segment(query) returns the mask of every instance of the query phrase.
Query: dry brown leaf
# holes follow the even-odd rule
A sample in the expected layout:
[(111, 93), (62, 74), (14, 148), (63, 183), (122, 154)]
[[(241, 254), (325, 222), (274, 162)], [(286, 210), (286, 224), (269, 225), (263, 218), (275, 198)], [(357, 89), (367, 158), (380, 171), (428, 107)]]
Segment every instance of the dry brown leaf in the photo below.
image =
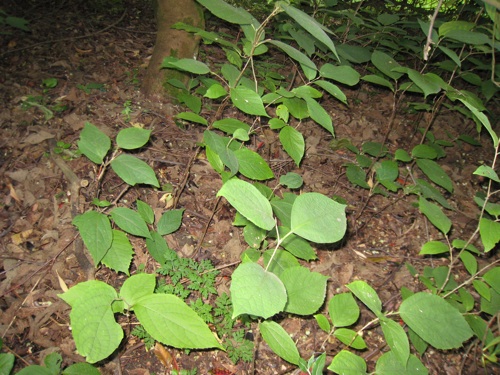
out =
[(9, 184), (8, 182), (9, 191), (9, 195), (15, 200), (19, 203), (21, 203), (21, 200), (18, 195), (16, 191), (10, 182)]
[(172, 355), (168, 352), (162, 344), (158, 342), (156, 342), (155, 347), (154, 345), (153, 351), (155, 355), (166, 368), (170, 368), (173, 364), (173, 359)]

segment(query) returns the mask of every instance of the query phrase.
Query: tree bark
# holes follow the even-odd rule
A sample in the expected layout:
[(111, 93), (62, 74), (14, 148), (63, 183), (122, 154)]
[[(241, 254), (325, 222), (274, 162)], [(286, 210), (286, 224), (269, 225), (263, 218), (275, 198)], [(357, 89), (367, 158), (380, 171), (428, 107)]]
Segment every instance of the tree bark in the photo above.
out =
[(176, 30), (171, 28), (176, 22), (183, 22), (187, 24), (202, 28), (204, 27), (204, 20), (202, 8), (198, 6), (194, 0), (155, 0), (155, 12), (157, 24), (157, 35), (154, 50), (148, 66), (146, 74), (141, 86), (141, 90), (144, 96), (149, 99), (172, 102), (172, 92), (169, 93), (168, 84), (165, 82), (172, 77), (179, 79), (179, 72), (168, 69), (161, 69), (161, 65), (164, 58), (168, 56), (172, 56), (180, 58), (191, 58), (196, 57), (199, 44), (199, 38), (182, 30)]

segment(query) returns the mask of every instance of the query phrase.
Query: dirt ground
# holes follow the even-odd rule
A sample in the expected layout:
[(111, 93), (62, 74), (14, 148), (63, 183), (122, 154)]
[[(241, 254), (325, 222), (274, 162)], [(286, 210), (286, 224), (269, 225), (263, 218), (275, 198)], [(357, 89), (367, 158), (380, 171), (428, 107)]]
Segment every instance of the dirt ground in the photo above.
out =
[[(125, 1), (126, 9), (96, 9), (88, 2), (4, 0), (1, 7), (9, 14), (29, 19), (31, 31), (0, 35), (0, 151), (0, 335), (4, 341), (4, 350), (16, 354), (16, 370), (41, 361), (51, 351), (60, 351), (66, 365), (84, 360), (76, 352), (69, 325), (69, 308), (57, 295), (61, 291), (61, 280), (70, 287), (89, 278), (72, 251), (77, 234), (73, 225), (68, 181), (50, 152), (54, 142), (62, 141), (71, 146), (59, 158), (83, 181), (89, 182), (89, 187), (81, 189), (78, 199), (80, 213), (88, 209), (95, 194), (91, 187), (98, 170), (85, 157), (71, 158), (83, 125), (88, 120), (111, 136), (134, 122), (152, 130), (151, 144), (139, 156), (154, 168), (161, 184), (170, 183), (179, 198), (177, 207), (186, 209), (181, 229), (166, 239), (182, 256), (210, 260), (222, 270), (217, 280), (219, 290), (227, 290), (232, 270), (246, 246), (241, 231), (231, 225), (234, 213), (227, 203), (214, 197), (222, 183), (198, 148), (204, 127), (187, 124), (179, 126), (165, 114), (163, 103), (146, 102), (140, 95), (139, 86), (154, 45), (156, 27), (147, 1)], [(304, 190), (339, 196), (347, 200), (349, 227), (345, 240), (334, 248), (318, 248), (318, 261), (313, 261), (310, 268), (330, 277), (328, 295), (346, 290), (344, 285), (356, 279), (366, 280), (378, 291), (386, 311), (397, 308), (401, 300), (398, 290), (403, 286), (416, 291), (425, 289), (407, 270), (405, 262), (419, 269), (448, 263), (446, 259), (418, 257), (422, 243), (441, 237), (414, 206), (415, 196), (400, 193), (368, 198), (368, 191), (353, 186), (346, 178), (344, 164), (354, 159), (354, 155), (344, 150), (331, 150), (332, 136), (312, 122), (302, 126), (307, 144), (306, 158), (299, 169), (278, 147), (275, 135), (263, 129), (251, 142), (265, 145), (259, 150), (268, 160), (276, 176), (292, 171), (302, 174), (305, 182)], [(354, 90), (345, 90), (351, 107), (333, 101), (323, 103), (331, 114), (338, 139), (345, 138), (358, 146), (367, 141), (383, 141), (388, 129), (393, 100), (392, 93), (362, 84)], [(439, 161), (455, 183), (455, 192), (448, 198), (455, 211), (447, 211), (454, 224), (454, 233), (464, 237), (475, 229), (478, 211), (471, 198), (484, 186), (471, 174), (483, 160), (489, 166), (493, 156), (488, 136), (482, 136), (483, 148), (464, 144), (447, 148), (447, 157)], [(223, 352), (205, 351), (187, 353), (168, 348), (182, 369), (198, 368), (198, 374), (293, 374), (294, 368), (274, 355), (264, 343), (257, 341), (254, 362), (233, 364)], [(122, 345), (111, 359), (100, 364), (101, 372), (111, 374), (170, 374), (169, 370), (134, 337), (127, 335)], [(482, 368), (478, 349), (471, 341), (461, 350), (442, 352), (428, 350), (422, 360), (432, 374), (499, 374), (499, 367)], [(329, 360), (342, 348), (337, 341), (320, 348), (326, 338), (313, 319), (282, 318), (281, 323), (293, 336), (304, 358), (326, 350)], [(398, 148), (410, 149), (421, 141), (418, 128), (426, 127), (427, 116), (400, 107), (386, 144), (392, 153)], [(436, 138), (448, 140), (462, 134), (476, 136), (475, 124), (453, 113), (443, 109), (432, 128)], [(136, 186), (120, 198), (123, 205), (141, 198), (160, 213), (166, 208), (161, 192)], [(361, 353), (373, 372), (375, 360), (387, 349), (374, 328), (366, 338), (369, 350)], [(134, 243), (135, 254), (131, 271), (142, 265), (152, 271), (155, 265), (141, 242)], [(109, 188), (101, 195), (112, 200), (123, 190), (117, 177), (108, 172), (102, 185)], [(117, 286), (123, 282), (125, 276), (100, 266), (95, 272), (95, 278)], [(219, 52), (202, 47), (201, 53), (216, 63), (224, 58)], [(363, 311), (359, 328), (372, 318), (367, 311)], [(57, 78), (56, 87), (44, 87), (42, 81)], [(204, 109), (202, 115), (211, 122), (216, 113)], [(283, 56), (275, 55), (275, 63), (290, 64)], [(29, 105), (31, 98), (36, 98), (38, 105)], [(229, 106), (223, 116), (233, 115)]]

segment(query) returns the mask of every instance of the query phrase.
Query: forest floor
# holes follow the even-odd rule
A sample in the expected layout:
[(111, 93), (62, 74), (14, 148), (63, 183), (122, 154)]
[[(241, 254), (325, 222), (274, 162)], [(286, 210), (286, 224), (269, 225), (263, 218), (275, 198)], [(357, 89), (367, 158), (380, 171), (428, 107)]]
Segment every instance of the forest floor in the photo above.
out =
[[(150, 146), (138, 155), (155, 169), (161, 185), (170, 183), (179, 198), (177, 207), (186, 209), (181, 229), (167, 238), (168, 244), (182, 256), (211, 260), (221, 271), (217, 281), (218, 291), (227, 291), (232, 271), (246, 247), (240, 228), (233, 227), (234, 210), (223, 200), (217, 201), (215, 194), (223, 184), (198, 147), (205, 127), (188, 124), (178, 125), (166, 115), (161, 103), (151, 103), (140, 97), (139, 86), (155, 42), (155, 26), (153, 14), (146, 1), (127, 2), (127, 10), (94, 9), (90, 2), (21, 2), (7, 0), (1, 5), (6, 13), (29, 19), (31, 31), (0, 35), (0, 151), (0, 336), (4, 341), (3, 351), (16, 353), (16, 369), (40, 363), (47, 353), (60, 351), (66, 365), (85, 360), (76, 353), (69, 325), (70, 307), (56, 295), (62, 293), (61, 281), (69, 287), (88, 279), (74, 256), (71, 245), (77, 235), (72, 219), (67, 179), (51, 156), (51, 140), (67, 143), (74, 152), (84, 122), (90, 122), (111, 136), (132, 124), (140, 124), (153, 131)], [(345, 285), (354, 280), (365, 280), (376, 289), (388, 312), (401, 302), (399, 291), (403, 286), (415, 291), (424, 290), (424, 286), (410, 274), (405, 264), (409, 263), (420, 271), (426, 266), (447, 265), (447, 258), (418, 256), (423, 242), (442, 238), (414, 205), (416, 196), (401, 193), (369, 197), (369, 191), (353, 186), (346, 178), (344, 165), (354, 160), (354, 155), (344, 149), (335, 150), (330, 147), (331, 135), (311, 121), (301, 127), (306, 139), (306, 157), (299, 168), (283, 153), (274, 134), (263, 127), (252, 141), (270, 164), (277, 177), (293, 170), (304, 177), (304, 190), (345, 198), (348, 204), (348, 232), (343, 242), (333, 247), (318, 247), (318, 260), (311, 263), (311, 269), (329, 277), (328, 296), (346, 290)], [(427, 116), (402, 106), (397, 110), (392, 130), (387, 132), (394, 102), (392, 92), (362, 84), (346, 91), (350, 107), (334, 101), (322, 103), (332, 116), (337, 139), (345, 138), (358, 147), (365, 141), (382, 142), (388, 132), (387, 146), (392, 153), (399, 148), (409, 150), (421, 141), (420, 129), (427, 126)], [(453, 222), (453, 231), (464, 238), (476, 228), (478, 210), (472, 199), (476, 192), (484, 188), (472, 173), (482, 161), (489, 165), (493, 157), (491, 143), (486, 135), (480, 139), (484, 147), (476, 147), (463, 143), (446, 148), (447, 156), (439, 162), (455, 183), (455, 191), (447, 198), (454, 209), (446, 212)], [(188, 353), (168, 348), (181, 369), (198, 369), (198, 374), (292, 374), (294, 368), (274, 355), (264, 342), (257, 340), (254, 361), (233, 364), (222, 351), (195, 351)], [(103, 374), (170, 374), (170, 370), (134, 337), (127, 334), (122, 345), (110, 360), (99, 364)], [(499, 367), (481, 367), (481, 353), (472, 341), (462, 349), (447, 351), (428, 350), (421, 359), (431, 374), (499, 374)], [(282, 318), (281, 323), (292, 335), (304, 357), (325, 351), (330, 358), (343, 347), (337, 342), (328, 341), (313, 319)], [(431, 129), (437, 139), (454, 140), (460, 135), (477, 136), (475, 123), (443, 108)], [(160, 213), (165, 209), (164, 192), (136, 187), (127, 191), (120, 201), (124, 206), (140, 198)], [(82, 180), (93, 182), (98, 170), (86, 157), (65, 157), (64, 162)], [(375, 327), (366, 338), (369, 350), (358, 353), (366, 359), (372, 372), (376, 359), (387, 349)], [(143, 266), (150, 271), (156, 268), (143, 243), (133, 241), (135, 253), (131, 273)], [(101, 185), (109, 188), (100, 196), (112, 201), (122, 189), (118, 178), (110, 171)], [(126, 277), (100, 266), (93, 276), (118, 287)], [(79, 212), (86, 212), (97, 192), (82, 187), (79, 199)], [(208, 46), (202, 46), (201, 59), (209, 55), (211, 64), (224, 61), (224, 55)], [(287, 70), (292, 62), (277, 54), (272, 58)], [(43, 87), (42, 82), (54, 78), (59, 82), (54, 88)], [(368, 311), (363, 311), (359, 328), (372, 318)], [(204, 110), (202, 114), (211, 123), (216, 113)], [(229, 106), (223, 116), (234, 116)]]

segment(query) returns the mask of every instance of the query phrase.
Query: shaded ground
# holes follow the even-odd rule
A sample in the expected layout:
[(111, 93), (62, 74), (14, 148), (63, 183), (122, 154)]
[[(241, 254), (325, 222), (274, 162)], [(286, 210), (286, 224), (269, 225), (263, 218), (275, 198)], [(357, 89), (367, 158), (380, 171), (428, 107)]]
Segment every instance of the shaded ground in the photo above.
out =
[[(197, 147), (203, 128), (191, 125), (177, 126), (172, 119), (164, 116), (161, 103), (146, 102), (139, 96), (138, 85), (152, 51), (155, 27), (151, 11), (146, 4), (133, 1), (126, 10), (94, 9), (84, 2), (72, 4), (4, 1), (4, 9), (10, 14), (29, 19), (32, 32), (2, 35), (0, 57), (0, 91), (2, 106), (0, 117), (0, 184), (2, 195), (0, 218), (0, 333), (6, 347), (17, 356), (17, 369), (39, 362), (49, 351), (60, 350), (66, 364), (83, 361), (76, 351), (69, 328), (69, 307), (56, 296), (61, 290), (61, 280), (69, 287), (88, 279), (71, 250), (77, 234), (73, 226), (68, 181), (50, 154), (54, 141), (62, 141), (72, 146), (63, 153), (64, 163), (89, 185), (82, 188), (78, 203), (79, 212), (86, 211), (96, 193), (93, 189), (97, 170), (86, 158), (72, 158), (79, 132), (87, 120), (111, 135), (135, 122), (153, 131), (151, 146), (139, 156), (154, 167), (161, 184), (171, 183), (178, 207), (186, 208), (182, 228), (166, 241), (183, 256), (211, 260), (222, 270), (217, 282), (219, 291), (228, 290), (230, 273), (246, 246), (239, 230), (231, 225), (234, 214), (227, 204), (214, 197), (222, 183)], [(420, 270), (426, 265), (448, 264), (442, 258), (423, 259), (417, 255), (424, 241), (440, 238), (438, 234), (411, 203), (416, 198), (399, 194), (368, 198), (368, 191), (353, 187), (347, 180), (343, 165), (354, 157), (343, 149), (334, 151), (328, 146), (332, 138), (317, 125), (306, 123), (301, 128), (307, 138), (307, 157), (299, 170), (279, 149), (275, 135), (263, 126), (253, 141), (269, 162), (277, 176), (293, 170), (304, 176), (305, 190), (343, 197), (348, 202), (349, 232), (345, 241), (336, 248), (318, 249), (319, 260), (312, 263), (312, 269), (329, 276), (329, 295), (345, 290), (344, 285), (356, 279), (366, 280), (377, 290), (387, 311), (397, 307), (401, 286), (420, 291), (424, 287), (411, 277), (403, 263), (409, 262)], [(324, 104), (332, 116), (338, 138), (346, 138), (358, 146), (367, 140), (382, 142), (388, 130), (393, 98), (390, 93), (362, 85), (346, 93), (352, 106), (348, 108), (336, 102)], [(482, 186), (471, 175), (481, 161), (492, 162), (488, 139), (484, 136), (484, 149), (466, 145), (450, 147), (442, 164), (455, 183), (456, 192), (449, 199), (455, 211), (446, 213), (452, 218), (455, 232), (469, 233), (475, 228), (478, 212), (471, 199)], [(258, 343), (254, 362), (234, 365), (222, 352), (194, 352), (189, 355), (171, 349), (182, 369), (198, 368), (199, 375), (220, 369), (239, 374), (290, 374), (294, 369), (273, 355), (264, 343)], [(135, 338), (128, 336), (112, 361), (103, 363), (102, 368), (112, 374), (164, 374), (170, 371)], [(480, 354), (472, 345), (469, 351), (427, 352), (422, 360), (433, 374), (493, 374), (498, 368), (481, 369)], [(283, 325), (296, 341), (304, 357), (324, 350), (332, 356), (341, 348), (337, 343), (324, 342), (326, 338), (313, 320), (301, 320), (283, 317)], [(418, 128), (427, 126), (425, 116), (402, 111), (397, 113), (387, 144), (391, 152), (401, 148), (409, 149), (420, 142)], [(451, 113), (442, 112), (433, 127), (436, 138), (447, 139), (463, 134), (475, 136), (475, 125)], [(121, 199), (124, 205), (139, 198), (147, 202), (159, 213), (171, 204), (162, 199), (164, 192), (138, 188), (129, 189)], [(385, 348), (375, 331), (367, 339), (370, 351), (361, 353), (371, 367)], [(141, 242), (136, 243), (132, 272), (143, 264), (150, 272), (156, 268)], [(111, 172), (102, 185), (108, 188), (100, 197), (113, 201), (123, 189)], [(119, 287), (125, 277), (100, 267), (94, 277)], [(56, 77), (59, 83), (53, 88), (42, 87), (42, 81)], [(216, 51), (205, 52), (215, 63), (219, 57)], [(372, 318), (365, 311), (359, 328)], [(216, 113), (204, 112), (204, 117), (213, 120)], [(53, 117), (49, 119), (44, 107), (53, 110)], [(278, 55), (276, 63), (290, 64)]]

